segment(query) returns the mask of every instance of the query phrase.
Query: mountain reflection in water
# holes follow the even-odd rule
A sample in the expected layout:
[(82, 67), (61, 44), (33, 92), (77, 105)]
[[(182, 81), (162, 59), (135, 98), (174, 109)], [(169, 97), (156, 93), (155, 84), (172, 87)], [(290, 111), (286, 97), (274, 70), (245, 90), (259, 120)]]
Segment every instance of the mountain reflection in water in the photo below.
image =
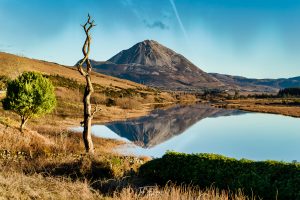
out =
[(157, 109), (153, 111), (147, 116), (131, 120), (106, 124), (106, 128), (107, 127), (121, 137), (125, 138), (144, 148), (148, 148), (153, 147), (170, 139), (174, 136), (179, 135), (190, 127), (197, 122), (205, 118), (210, 118), (222, 116), (237, 115), (245, 113), (245, 112), (237, 110), (229, 110), (225, 109), (215, 108), (207, 104), (196, 104), (192, 105), (179, 105), (165, 110), (161, 109)]

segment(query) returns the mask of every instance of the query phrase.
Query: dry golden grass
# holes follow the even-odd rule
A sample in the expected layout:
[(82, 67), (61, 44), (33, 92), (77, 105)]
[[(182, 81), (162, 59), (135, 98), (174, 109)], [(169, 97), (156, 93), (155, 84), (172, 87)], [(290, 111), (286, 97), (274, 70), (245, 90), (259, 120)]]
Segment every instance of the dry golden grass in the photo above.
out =
[(190, 103), (188, 102), (193, 103), (197, 102), (197, 99), (195, 95), (189, 94), (182, 94), (184, 95), (180, 95), (178, 100), (180, 101), (178, 102), (186, 103), (184, 102)]
[[(41, 180), (34, 174), (40, 174), (46, 177), (63, 177), (77, 182), (86, 179), (94, 182), (98, 182), (104, 179), (117, 179), (122, 177), (132, 171), (136, 171), (138, 167), (149, 158), (138, 158), (130, 156), (121, 156), (116, 153), (113, 153), (113, 149), (117, 146), (121, 144), (121, 142), (113, 140), (99, 138), (93, 137), (95, 148), (95, 156), (85, 155), (81, 138), (81, 134), (63, 132), (59, 134), (55, 133), (44, 133), (41, 135), (37, 133), (29, 135), (30, 131), (26, 131), (23, 136), (20, 131), (9, 128), (1, 135), (0, 158), (0, 177), (2, 171), (11, 176), (15, 173), (25, 174), (27, 176), (31, 176), (38, 179), (37, 182)], [(1, 189), (5, 186), (0, 185), (0, 195)], [(7, 180), (12, 177), (6, 176)], [(45, 191), (37, 191), (42, 193)], [(59, 179), (57, 182), (63, 180)]]
[(288, 101), (293, 101), (295, 100), (281, 99), (246, 99), (244, 100), (228, 100), (226, 105), (224, 105), (224, 107), (229, 108), (236, 108), (242, 110), (254, 112), (278, 114), (295, 117), (300, 117), (300, 108), (299, 106), (287, 105), (283, 102)]
[(142, 102), (135, 98), (134, 99), (129, 97), (124, 97), (122, 98), (117, 98), (116, 101), (116, 105), (123, 109), (141, 109), (142, 107)]
[(155, 102), (155, 96), (151, 95), (148, 95), (143, 99), (142, 103), (145, 104), (150, 104), (154, 102)]
[[(48, 156), (54, 154), (61, 154), (65, 155), (70, 154), (80, 154), (84, 153), (82, 138), (81, 133), (77, 133), (63, 129), (56, 128), (58, 129), (42, 126), (34, 126), (39, 131), (28, 130), (28, 129), (21, 133), (17, 128), (5, 125), (0, 123), (0, 150), (5, 150), (15, 154), (18, 152), (22, 152), (33, 157)], [(114, 148), (115, 148), (119, 145), (123, 144), (123, 142), (114, 140), (95, 137), (93, 137), (95, 148), (96, 154), (99, 155), (106, 154), (104, 155), (112, 154)]]
[(110, 199), (119, 200), (193, 200), (238, 200), (245, 200), (249, 199), (240, 192), (238, 194), (232, 195), (225, 191), (221, 191), (214, 189), (209, 189), (202, 191), (196, 188), (190, 187), (167, 186), (162, 188), (156, 186), (152, 187), (146, 187), (137, 189), (133, 189), (129, 187), (123, 189), (119, 192), (114, 192), (113, 196), (105, 196), (98, 191), (92, 188), (89, 181), (85, 181), (73, 180), (69, 178), (57, 177), (45, 177), (40, 174), (24, 175), (23, 173), (13, 172), (2, 172), (0, 174), (0, 192), (1, 196), (0, 199), (44, 199), (56, 199), (63, 200), (72, 199), (76, 200), (83, 199), (101, 199), (112, 200)]
[(55, 143), (45, 136), (41, 135), (38, 133), (34, 131), (26, 131), (22, 133), (17, 130), (13, 128), (7, 127), (2, 126), (4, 125), (0, 125), (0, 141), (1, 139), (0, 148), (2, 150), (6, 150), (12, 152), (26, 152), (26, 154), (31, 155), (36, 152), (37, 153), (46, 152), (50, 148), (55, 145)]
[(164, 99), (165, 102), (176, 102), (176, 98), (175, 98), (171, 95), (169, 94), (171, 93), (163, 92), (162, 92), (159, 97), (163, 99)]
[(230, 195), (225, 191), (220, 191), (216, 189), (211, 188), (203, 191), (197, 188), (181, 186), (182, 187), (174, 186), (167, 186), (162, 188), (156, 187), (150, 187), (142, 188), (137, 191), (130, 188), (126, 188), (119, 192), (115, 192), (113, 199), (126, 200), (164, 200), (230, 200), (228, 199), (235, 200), (245, 200), (249, 199), (240, 192), (238, 194), (234, 194)]
[(55, 90), (56, 97), (59, 98), (63, 99), (64, 101), (71, 102), (76, 102), (81, 103), (83, 98), (83, 96), (82, 92), (78, 89), (74, 90), (63, 87), (56, 87)]
[(242, 110), (254, 112), (268, 113), (286, 115), (284, 116), (300, 117), (300, 107), (279, 106), (265, 106), (255, 105), (257, 106), (249, 105), (243, 105), (238, 107), (240, 108), (238, 109)]
[(92, 95), (91, 99), (91, 103), (94, 104), (99, 104), (106, 105), (108, 97), (104, 94), (100, 93), (96, 93)]
[(0, 200), (11, 199), (21, 200), (30, 199), (38, 199), (42, 200), (47, 199), (52, 199), (67, 200), (71, 199), (75, 200), (88, 199), (86, 200), (95, 199), (104, 199), (99, 193), (92, 190), (87, 182), (74, 181), (64, 178), (43, 177), (43, 176), (39, 174), (29, 175), (25, 175), (21, 173), (13, 172), (5, 172), (1, 171), (0, 174)]
[[(84, 82), (84, 79), (80, 75), (76, 68), (69, 67), (49, 62), (22, 57), (6, 53), (0, 52), (0, 75), (5, 75), (14, 78), (21, 74), (22, 72), (27, 71), (36, 71), (50, 75), (54, 75), (58, 74), (58, 75), (74, 79), (80, 82)], [(141, 88), (145, 87), (145, 86), (129, 81), (112, 77), (97, 73), (93, 73), (93, 82), (101, 85), (104, 87), (109, 87), (134, 88), (141, 87)]]

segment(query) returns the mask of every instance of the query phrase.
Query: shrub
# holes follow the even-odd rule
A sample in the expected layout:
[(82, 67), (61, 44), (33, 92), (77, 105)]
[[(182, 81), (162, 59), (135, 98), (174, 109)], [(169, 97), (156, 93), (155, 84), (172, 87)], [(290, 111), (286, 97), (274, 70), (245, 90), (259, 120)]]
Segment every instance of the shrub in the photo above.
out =
[(115, 106), (116, 105), (116, 101), (114, 99), (110, 98), (109, 97), (106, 101), (106, 106), (111, 107), (111, 106)]
[(296, 164), (272, 161), (257, 162), (241, 159), (243, 160), (238, 160), (214, 154), (188, 154), (169, 152), (161, 158), (153, 160), (141, 166), (139, 172), (140, 176), (148, 178), (159, 183), (164, 184), (169, 181), (180, 183), (193, 184), (202, 187), (209, 187), (212, 185), (220, 189), (229, 189), (232, 191), (237, 191), (240, 187), (246, 193), (244, 194), (252, 195), (252, 191), (256, 196), (266, 199), (273, 199), (277, 196), (278, 199), (300, 199), (300, 165)]
[(91, 98), (91, 103), (94, 104), (99, 104), (106, 105), (107, 101), (107, 98), (105, 94), (101, 93), (95, 93)]
[(25, 72), (14, 80), (8, 82), (6, 98), (2, 100), (4, 110), (11, 110), (18, 114), (21, 118), (21, 123), (20, 130), (22, 131), (24, 126), (28, 119), (40, 116), (44, 114), (49, 113), (53, 110), (56, 104), (56, 100), (54, 92), (54, 88), (51, 82), (40, 74), (35, 72)]
[(139, 109), (141, 107), (141, 103), (135, 99), (130, 98), (126, 97), (122, 98), (117, 98), (116, 101), (116, 105), (122, 108), (123, 109)]
[(193, 103), (197, 101), (197, 99), (195, 95), (191, 94), (182, 94), (184, 95), (179, 95), (178, 97), (178, 101), (183, 103), (186, 102), (192, 102)]

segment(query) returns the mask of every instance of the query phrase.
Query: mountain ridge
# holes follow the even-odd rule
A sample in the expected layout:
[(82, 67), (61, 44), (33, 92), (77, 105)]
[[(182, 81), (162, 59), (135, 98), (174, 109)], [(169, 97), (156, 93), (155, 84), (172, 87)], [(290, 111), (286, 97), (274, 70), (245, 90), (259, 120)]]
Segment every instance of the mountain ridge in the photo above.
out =
[(121, 51), (106, 61), (98, 62), (100, 61), (91, 60), (92, 65), (97, 72), (123, 79), (126, 79), (131, 81), (166, 90), (178, 91), (201, 92), (208, 89), (230, 90), (232, 91), (239, 90), (243, 92), (258, 93), (277, 93), (279, 89), (287, 87), (300, 87), (300, 77), (272, 79), (258, 79), (215, 73), (208, 73), (202, 70), (183, 56), (153, 40), (144, 40), (127, 49)]
[(221, 81), (226, 83), (229, 85), (235, 85), (241, 87), (241, 88), (253, 86), (260, 86), (265, 87), (265, 89), (271, 92), (271, 91), (275, 89), (276, 90), (289, 87), (300, 87), (300, 76), (293, 77), (289, 78), (279, 78), (275, 79), (269, 78), (260, 79), (243, 77), (243, 76), (230, 75), (215, 73), (209, 73), (213, 76)]
[(104, 63), (93, 61), (91, 62), (96, 71), (136, 82), (145, 84), (149, 86), (153, 86), (158, 88), (176, 90), (195, 90), (199, 88), (216, 88), (224, 84), (212, 76), (200, 69), (195, 65), (183, 56), (153, 40), (146, 40), (132, 46), (130, 49), (123, 50), (108, 60)]

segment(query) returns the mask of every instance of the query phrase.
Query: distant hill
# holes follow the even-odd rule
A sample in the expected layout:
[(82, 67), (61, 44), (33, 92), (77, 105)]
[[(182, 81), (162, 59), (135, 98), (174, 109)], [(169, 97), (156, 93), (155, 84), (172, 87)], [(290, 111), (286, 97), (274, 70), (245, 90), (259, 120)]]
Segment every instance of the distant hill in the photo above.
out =
[(183, 56), (164, 46), (153, 40), (145, 40), (145, 41), (138, 43), (132, 47), (119, 53), (111, 58), (106, 62), (100, 62), (92, 61), (92, 65), (94, 66), (95, 70), (102, 73), (120, 78), (127, 79), (136, 82), (159, 88), (171, 90), (196, 90), (204, 88), (215, 88), (223, 86), (223, 83), (209, 74), (200, 69)]
[(271, 79), (261, 79), (247, 78), (240, 76), (234, 76), (215, 73), (211, 73), (209, 74), (221, 81), (228, 86), (235, 86), (241, 90), (256, 91), (262, 90), (266, 92), (272, 92), (276, 91), (276, 92), (280, 89), (285, 88), (296, 87), (300, 87), (300, 77), (287, 78)]
[(106, 61), (101, 62), (90, 60), (95, 70), (101, 73), (143, 84), (167, 90), (194, 91), (202, 91), (208, 89), (216, 89), (233, 91), (238, 90), (249, 93), (277, 93), (279, 89), (287, 87), (300, 87), (300, 77), (285, 79), (249, 79), (244, 77), (227, 75), (215, 73), (207, 73), (196, 66), (183, 56), (164, 46), (153, 40), (146, 40), (136, 44), (130, 48), (122, 51)]

